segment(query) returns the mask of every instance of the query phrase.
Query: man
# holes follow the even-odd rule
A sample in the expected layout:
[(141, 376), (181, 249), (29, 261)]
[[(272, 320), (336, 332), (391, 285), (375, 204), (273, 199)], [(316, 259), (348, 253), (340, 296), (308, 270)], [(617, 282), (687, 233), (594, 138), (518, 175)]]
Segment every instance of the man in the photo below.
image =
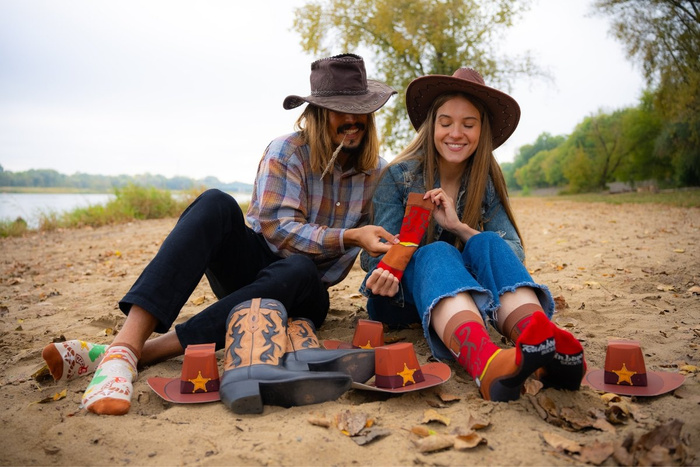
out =
[[(215, 342), (218, 350), (225, 345), (226, 321), (230, 311), (238, 304), (259, 297), (277, 300), (285, 307), (290, 317), (308, 318), (317, 326), (324, 322), (329, 306), (328, 287), (345, 278), (362, 248), (372, 255), (383, 254), (396, 239), (382, 228), (368, 225), (368, 207), (373, 186), (383, 165), (373, 115), (396, 92), (385, 84), (367, 79), (363, 60), (358, 55), (345, 54), (319, 60), (311, 64), (311, 96), (287, 96), (283, 105), (287, 110), (309, 103), (297, 121), (295, 133), (275, 139), (266, 149), (259, 166), (252, 198), (246, 219), (234, 198), (217, 190), (206, 191), (186, 209), (158, 252), (119, 304), (127, 317), (121, 330), (105, 353), (83, 398), (83, 406), (92, 412), (102, 414), (124, 414), (129, 410), (133, 381), (137, 374), (137, 364), (146, 364), (183, 354), (188, 344)], [(170, 332), (170, 327), (204, 274), (219, 300)], [(85, 346), (80, 340), (46, 346), (43, 354), (55, 378), (60, 379)], [(147, 341), (153, 332), (166, 333)]]

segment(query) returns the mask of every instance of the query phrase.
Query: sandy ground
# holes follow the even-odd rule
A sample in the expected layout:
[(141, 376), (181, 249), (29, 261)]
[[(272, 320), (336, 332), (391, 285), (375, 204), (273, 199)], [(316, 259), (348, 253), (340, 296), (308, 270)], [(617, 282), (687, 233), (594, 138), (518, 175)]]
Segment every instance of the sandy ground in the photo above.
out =
[[(335, 402), (286, 409), (269, 405), (261, 415), (235, 415), (220, 403), (181, 405), (166, 403), (150, 390), (145, 380), (153, 376), (179, 377), (181, 357), (141, 370), (129, 414), (121, 417), (99, 417), (78, 408), (87, 377), (60, 384), (31, 376), (42, 365), (41, 349), (55, 338), (78, 338), (108, 344), (124, 319), (115, 305), (153, 255), (175, 220), (146, 221), (111, 227), (54, 232), (0, 240), (0, 465), (467, 465), (698, 464), (700, 440), (700, 386), (697, 373), (700, 357), (700, 210), (641, 205), (582, 204), (543, 198), (516, 198), (513, 202), (526, 243), (527, 265), (536, 280), (549, 286), (559, 305), (553, 319), (582, 340), (590, 368), (603, 367), (607, 340), (616, 337), (640, 340), (649, 370), (687, 373), (685, 383), (676, 391), (659, 397), (610, 399), (586, 386), (575, 392), (530, 389), (520, 400), (508, 403), (483, 402), (474, 383), (459, 366), (451, 364), (453, 378), (439, 387), (397, 396), (352, 389)], [(319, 331), (320, 337), (350, 340), (357, 319), (367, 317), (363, 298), (356, 292), (364, 274), (357, 265), (348, 279), (332, 289), (330, 317)], [(213, 296), (204, 280), (180, 314), (183, 320), (212, 302)], [(419, 330), (390, 331), (386, 337), (414, 342), (421, 363), (431, 358)], [(345, 418), (371, 420), (371, 429), (347, 434), (341, 430)], [(376, 437), (369, 442), (361, 435), (369, 431)]]

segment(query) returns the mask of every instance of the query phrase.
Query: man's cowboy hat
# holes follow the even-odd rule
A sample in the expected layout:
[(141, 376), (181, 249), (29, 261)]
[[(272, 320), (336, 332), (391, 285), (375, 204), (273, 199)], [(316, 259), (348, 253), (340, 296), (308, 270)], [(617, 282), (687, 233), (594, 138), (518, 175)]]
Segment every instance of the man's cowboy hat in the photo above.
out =
[(464, 93), (475, 98), (484, 105), (490, 117), (490, 121), (493, 137), (493, 145), (494, 149), (503, 144), (515, 130), (520, 118), (520, 108), (517, 102), (507, 94), (485, 85), (483, 78), (477, 71), (469, 68), (459, 68), (452, 76), (442, 75), (429, 75), (417, 78), (410, 83), (406, 91), (406, 104), (409, 117), (414, 128), (418, 130), (428, 116), (428, 112), (433, 102), (438, 96), (446, 93), (459, 92)]
[(608, 342), (604, 369), (592, 369), (586, 375), (582, 383), (599, 390), (620, 395), (637, 396), (655, 396), (669, 392), (679, 387), (686, 377), (678, 373), (647, 371), (645, 366), (643, 353), (638, 341), (612, 340)]
[(375, 378), (365, 383), (353, 382), (352, 387), (357, 389), (393, 393), (404, 393), (424, 389), (442, 384), (451, 377), (451, 368), (444, 363), (436, 362), (419, 365), (412, 343), (397, 343), (375, 348)]
[(385, 84), (378, 81), (367, 79), (363, 58), (353, 54), (344, 54), (318, 60), (311, 64), (311, 73), (310, 77), (311, 95), (306, 97), (291, 95), (285, 98), (282, 106), (286, 109), (293, 109), (306, 102), (324, 108), (338, 112), (354, 114), (370, 114), (381, 108), (396, 91)]
[(207, 344), (189, 345), (186, 349), (180, 378), (153, 377), (148, 379), (148, 384), (159, 396), (167, 401), (175, 403), (201, 403), (212, 402), (220, 400), (219, 389), (220, 379), (215, 350), (215, 343)]

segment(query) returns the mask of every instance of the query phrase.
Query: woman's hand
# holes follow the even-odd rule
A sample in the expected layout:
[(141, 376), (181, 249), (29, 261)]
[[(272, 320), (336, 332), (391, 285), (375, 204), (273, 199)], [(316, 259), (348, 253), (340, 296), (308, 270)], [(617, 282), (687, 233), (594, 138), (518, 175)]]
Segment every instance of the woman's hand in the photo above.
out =
[(390, 272), (381, 268), (375, 268), (372, 272), (366, 282), (367, 288), (372, 291), (373, 294), (382, 296), (393, 297), (399, 291), (399, 280)]
[(438, 224), (448, 231), (456, 235), (465, 243), (474, 235), (480, 232), (472, 228), (468, 224), (462, 223), (459, 215), (456, 211), (454, 200), (441, 188), (437, 188), (426, 192), (423, 199), (430, 199), (435, 205), (433, 212), (433, 216)]

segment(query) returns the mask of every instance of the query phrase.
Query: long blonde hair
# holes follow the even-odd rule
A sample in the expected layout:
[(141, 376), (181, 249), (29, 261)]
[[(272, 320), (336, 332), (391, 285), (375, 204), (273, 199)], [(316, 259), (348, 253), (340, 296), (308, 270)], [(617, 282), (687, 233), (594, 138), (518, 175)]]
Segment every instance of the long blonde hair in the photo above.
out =
[[(304, 143), (310, 146), (311, 167), (313, 171), (321, 173), (329, 162), (336, 147), (332, 141), (331, 129), (329, 123), (329, 110), (324, 108), (309, 104), (297, 120), (295, 124), (295, 129), (300, 132)], [(353, 158), (356, 170), (361, 171), (373, 170), (378, 167), (379, 159), (379, 142), (374, 119), (374, 114), (368, 114), (365, 131), (362, 153), (358, 157)]]
[[(522, 239), (510, 205), (505, 180), (500, 167), (493, 154), (492, 134), (490, 124), (490, 116), (485, 112), (485, 108), (481, 102), (472, 96), (461, 93), (445, 93), (436, 98), (429, 109), (427, 117), (419, 129), (416, 136), (408, 146), (392, 160), (389, 166), (405, 161), (417, 161), (419, 167), (422, 171), (426, 191), (433, 189), (438, 172), (438, 163), (440, 156), (434, 144), (435, 123), (438, 109), (450, 99), (460, 96), (465, 98), (477, 107), (481, 116), (481, 131), (477, 148), (473, 155), (468, 158), (462, 178), (466, 178), (467, 190), (465, 207), (460, 217), (462, 222), (478, 230), (482, 230), (485, 221), (482, 217), (481, 208), (489, 175), (491, 176), (495, 189), (509, 219), (513, 225), (518, 236)], [(435, 228), (434, 220), (428, 228), (426, 237), (429, 242), (433, 240)], [(454, 245), (460, 248), (464, 245), (458, 238)]]

